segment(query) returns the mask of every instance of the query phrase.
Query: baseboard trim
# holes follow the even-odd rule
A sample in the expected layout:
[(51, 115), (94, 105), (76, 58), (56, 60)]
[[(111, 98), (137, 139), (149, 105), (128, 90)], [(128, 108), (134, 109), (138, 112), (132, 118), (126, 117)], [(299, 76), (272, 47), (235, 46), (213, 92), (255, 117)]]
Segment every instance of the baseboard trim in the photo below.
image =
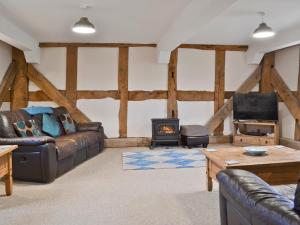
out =
[[(104, 146), (107, 148), (115, 148), (134, 147), (148, 147), (150, 146), (151, 138), (147, 137), (131, 137), (129, 138), (109, 138), (104, 140)], [(212, 144), (232, 143), (232, 135), (224, 135), (222, 136), (210, 136), (209, 139), (209, 143)]]

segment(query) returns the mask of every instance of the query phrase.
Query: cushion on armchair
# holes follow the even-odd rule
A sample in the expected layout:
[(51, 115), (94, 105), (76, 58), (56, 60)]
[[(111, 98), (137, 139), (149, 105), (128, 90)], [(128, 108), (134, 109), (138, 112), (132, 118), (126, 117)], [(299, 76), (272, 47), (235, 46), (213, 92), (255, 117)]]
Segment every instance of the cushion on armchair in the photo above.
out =
[(13, 125), (17, 133), (20, 137), (27, 137), (38, 136), (42, 136), (42, 135), (35, 122), (35, 120), (29, 120), (27, 121), (19, 121), (15, 123), (13, 123)]

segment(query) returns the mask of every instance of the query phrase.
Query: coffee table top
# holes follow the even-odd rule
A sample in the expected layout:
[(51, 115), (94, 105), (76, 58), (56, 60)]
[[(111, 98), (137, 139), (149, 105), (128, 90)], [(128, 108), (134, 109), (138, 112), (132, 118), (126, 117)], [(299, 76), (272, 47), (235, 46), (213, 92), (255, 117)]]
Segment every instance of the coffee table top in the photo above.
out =
[[(219, 148), (211, 152), (209, 148), (204, 150), (203, 151), (207, 159), (211, 160), (221, 168), (223, 169), (249, 167), (263, 165), (264, 167), (278, 165), (290, 164), (300, 165), (300, 151), (295, 149), (290, 148), (283, 146), (276, 145), (272, 146), (265, 146), (268, 150), (267, 154), (260, 156), (250, 156), (244, 153), (243, 147), (229, 147)], [(231, 164), (227, 162), (231, 160), (237, 161), (239, 162)]]
[(1, 157), (6, 154), (18, 148), (18, 146), (16, 145), (0, 145), (0, 157)]

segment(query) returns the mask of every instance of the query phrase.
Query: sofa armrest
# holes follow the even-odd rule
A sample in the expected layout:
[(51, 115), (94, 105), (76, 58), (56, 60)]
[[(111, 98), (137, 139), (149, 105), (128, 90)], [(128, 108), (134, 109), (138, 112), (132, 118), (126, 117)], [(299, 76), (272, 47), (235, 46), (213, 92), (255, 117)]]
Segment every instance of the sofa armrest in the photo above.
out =
[(100, 122), (89, 122), (87, 123), (77, 123), (77, 127), (76, 125), (77, 131), (81, 132), (79, 131), (100, 131), (100, 130), (102, 127), (102, 123)]
[(29, 137), (11, 138), (0, 138), (0, 145), (12, 145), (29, 146), (35, 146), (42, 145), (48, 143), (55, 143), (55, 139), (49, 136), (41, 136), (39, 137)]
[(263, 223), (271, 225), (292, 225), (300, 224), (300, 216), (295, 211), (293, 202), (286, 197), (282, 195), (261, 179), (255, 175), (247, 171), (241, 170), (229, 170), (231, 169), (222, 171), (217, 174), (217, 178), (219, 182), (221, 219), (223, 224), (229, 224), (228, 219), (233, 217), (228, 214), (227, 206), (232, 205), (229, 207), (234, 207), (236, 211), (240, 211), (239, 214), (248, 214), (243, 218), (249, 218), (250, 221), (257, 220), (263, 221)]

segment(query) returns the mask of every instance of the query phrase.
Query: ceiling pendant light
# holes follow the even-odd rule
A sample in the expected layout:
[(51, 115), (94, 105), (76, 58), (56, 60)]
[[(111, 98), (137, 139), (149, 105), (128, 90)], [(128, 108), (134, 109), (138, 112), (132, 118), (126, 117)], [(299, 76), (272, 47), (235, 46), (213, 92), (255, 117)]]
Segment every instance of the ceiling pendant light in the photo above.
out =
[(89, 21), (87, 17), (81, 17), (79, 21), (75, 23), (72, 29), (72, 31), (76, 33), (87, 34), (95, 33), (96, 31), (95, 26)]
[(253, 37), (256, 38), (266, 38), (274, 36), (275, 34), (271, 27), (267, 26), (268, 25), (264, 22), (264, 18), (265, 14), (264, 12), (258, 12), (257, 14), (261, 16), (262, 20), (263, 21), (259, 24), (258, 29), (257, 27), (253, 33)]

